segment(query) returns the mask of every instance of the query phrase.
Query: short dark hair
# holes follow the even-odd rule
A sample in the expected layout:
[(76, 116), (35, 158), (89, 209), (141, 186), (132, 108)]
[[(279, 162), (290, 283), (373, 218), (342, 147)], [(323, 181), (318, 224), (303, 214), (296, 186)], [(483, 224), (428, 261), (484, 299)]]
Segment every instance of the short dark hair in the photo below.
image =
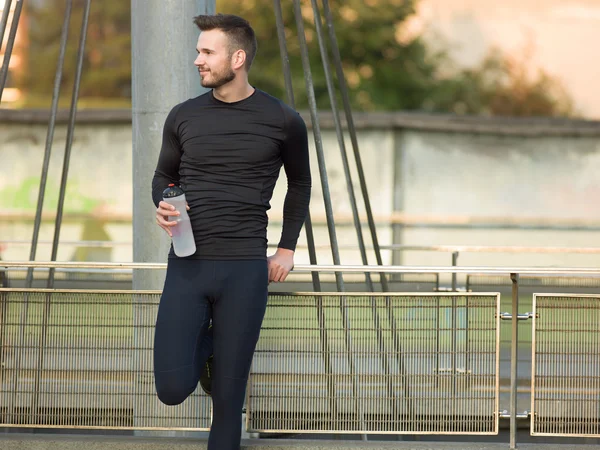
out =
[(241, 48), (246, 54), (246, 69), (249, 70), (251, 66), (257, 51), (257, 43), (255, 33), (248, 21), (238, 16), (227, 14), (217, 14), (215, 15), (199, 15), (194, 18), (194, 22), (201, 31), (207, 31), (215, 29), (219, 29), (227, 35), (229, 42), (230, 55)]

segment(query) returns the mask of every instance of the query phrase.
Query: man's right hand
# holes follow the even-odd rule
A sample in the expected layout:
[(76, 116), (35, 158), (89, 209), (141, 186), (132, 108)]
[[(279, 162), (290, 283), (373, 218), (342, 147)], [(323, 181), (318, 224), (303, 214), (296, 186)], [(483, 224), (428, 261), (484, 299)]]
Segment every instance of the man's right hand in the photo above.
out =
[[(169, 236), (172, 237), (172, 232), (170, 228), (178, 223), (175, 221), (168, 221), (169, 216), (177, 216), (181, 214), (175, 209), (175, 207), (164, 201), (160, 201), (159, 205), (156, 211), (156, 221), (159, 226), (166, 231)], [(190, 209), (188, 205), (185, 206), (188, 211)]]

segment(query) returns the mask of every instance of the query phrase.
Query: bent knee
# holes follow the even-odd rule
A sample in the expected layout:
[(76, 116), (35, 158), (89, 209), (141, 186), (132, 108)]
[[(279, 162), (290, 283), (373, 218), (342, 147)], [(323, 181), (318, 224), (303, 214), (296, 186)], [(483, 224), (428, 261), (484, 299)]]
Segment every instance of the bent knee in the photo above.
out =
[(159, 374), (155, 374), (155, 386), (157, 395), (160, 401), (166, 405), (171, 406), (179, 405), (188, 398), (190, 394), (194, 391), (195, 387), (190, 387), (181, 383), (181, 380), (174, 379), (171, 377)]

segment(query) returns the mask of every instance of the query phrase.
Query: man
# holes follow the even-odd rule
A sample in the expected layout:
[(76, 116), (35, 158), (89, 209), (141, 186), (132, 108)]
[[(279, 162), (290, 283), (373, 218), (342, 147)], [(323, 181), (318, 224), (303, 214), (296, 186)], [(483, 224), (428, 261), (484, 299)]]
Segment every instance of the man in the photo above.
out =
[[(284, 281), (292, 268), (296, 243), (308, 210), (311, 186), (306, 125), (298, 114), (282, 102), (248, 84), (248, 75), (257, 47), (255, 35), (247, 21), (237, 16), (220, 14), (213, 16), (201, 15), (193, 20), (200, 30), (195, 63), (203, 86), (213, 90), (175, 106), (166, 119), (161, 150), (152, 185), (157, 224), (172, 236), (171, 227), (176, 226), (167, 217), (180, 214), (162, 200), (162, 192), (171, 182), (180, 185), (185, 193), (197, 249), (194, 255), (180, 259), (170, 250), (166, 279), (156, 322), (154, 354), (155, 382), (158, 396), (163, 403), (173, 406), (182, 402), (196, 389), (198, 381), (213, 400), (213, 419), (208, 444), (208, 450), (240, 449), (241, 416), (247, 380), (267, 301), (268, 283)], [(288, 178), (288, 189), (284, 204), (282, 232), (277, 251), (267, 259), (267, 212), (274, 188), (282, 165)]]

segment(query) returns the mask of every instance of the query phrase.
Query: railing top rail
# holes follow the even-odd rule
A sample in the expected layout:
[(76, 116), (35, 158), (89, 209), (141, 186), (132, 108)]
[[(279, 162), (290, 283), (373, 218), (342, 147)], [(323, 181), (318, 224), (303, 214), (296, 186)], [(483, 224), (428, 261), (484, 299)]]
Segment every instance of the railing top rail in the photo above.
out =
[(449, 252), (465, 252), (512, 253), (546, 253), (550, 254), (557, 253), (582, 254), (600, 254), (600, 247), (546, 247), (524, 246), (483, 246), (461, 245), (434, 245), (426, 246), (395, 244), (390, 245), (381, 245), (382, 249), (413, 251), (426, 251)]
[[(365, 291), (337, 292), (291, 291), (284, 291), (280, 292), (269, 292), (269, 297), (346, 297), (350, 298), (365, 297), (382, 297), (389, 298), (396, 297), (417, 296), (421, 298), (432, 297), (432, 298), (441, 297), (499, 297), (501, 293), (495, 292), (421, 292), (416, 293), (406, 292), (369, 292)], [(134, 295), (158, 295), (162, 294), (162, 290), (154, 290), (134, 289), (128, 290), (100, 289), (38, 288), (0, 288), (0, 292), (18, 293), (47, 294), (58, 294), (65, 293), (70, 294), (79, 293), (83, 294)], [(583, 294), (572, 294), (569, 296), (583, 297)], [(599, 295), (589, 293), (589, 297), (596, 297)], [(554, 294), (544, 294), (547, 296), (554, 296)]]
[[(553, 254), (557, 253), (562, 254), (600, 254), (600, 247), (563, 247), (541, 246), (485, 246), (463, 245), (416, 245), (394, 244), (383, 244), (379, 246), (382, 250), (405, 251), (459, 252), (472, 253), (532, 253)], [(122, 241), (61, 241), (60, 244), (64, 245), (88, 247), (106, 247), (133, 246), (132, 242)], [(31, 240), (0, 240), (0, 244), (25, 246), (31, 244)], [(358, 250), (358, 245), (340, 245), (340, 249), (349, 250)], [(52, 244), (52, 241), (39, 241), (38, 244)], [(317, 245), (316, 248), (329, 248), (329, 245)], [(273, 244), (268, 247), (276, 248), (277, 244)], [(306, 246), (298, 245), (298, 248), (306, 248)], [(366, 246), (366, 248), (372, 249), (372, 246)]]
[[(447, 273), (491, 275), (529, 274), (542, 275), (571, 275), (600, 276), (600, 268), (582, 267), (531, 267), (509, 266), (398, 266), (390, 265), (386, 266), (368, 265), (295, 265), (294, 273), (326, 272), (363, 273)], [(167, 263), (99, 262), (55, 262), (33, 261), (0, 261), (0, 267), (9, 268), (15, 267), (40, 268), (71, 268), (104, 269), (166, 269)]]

